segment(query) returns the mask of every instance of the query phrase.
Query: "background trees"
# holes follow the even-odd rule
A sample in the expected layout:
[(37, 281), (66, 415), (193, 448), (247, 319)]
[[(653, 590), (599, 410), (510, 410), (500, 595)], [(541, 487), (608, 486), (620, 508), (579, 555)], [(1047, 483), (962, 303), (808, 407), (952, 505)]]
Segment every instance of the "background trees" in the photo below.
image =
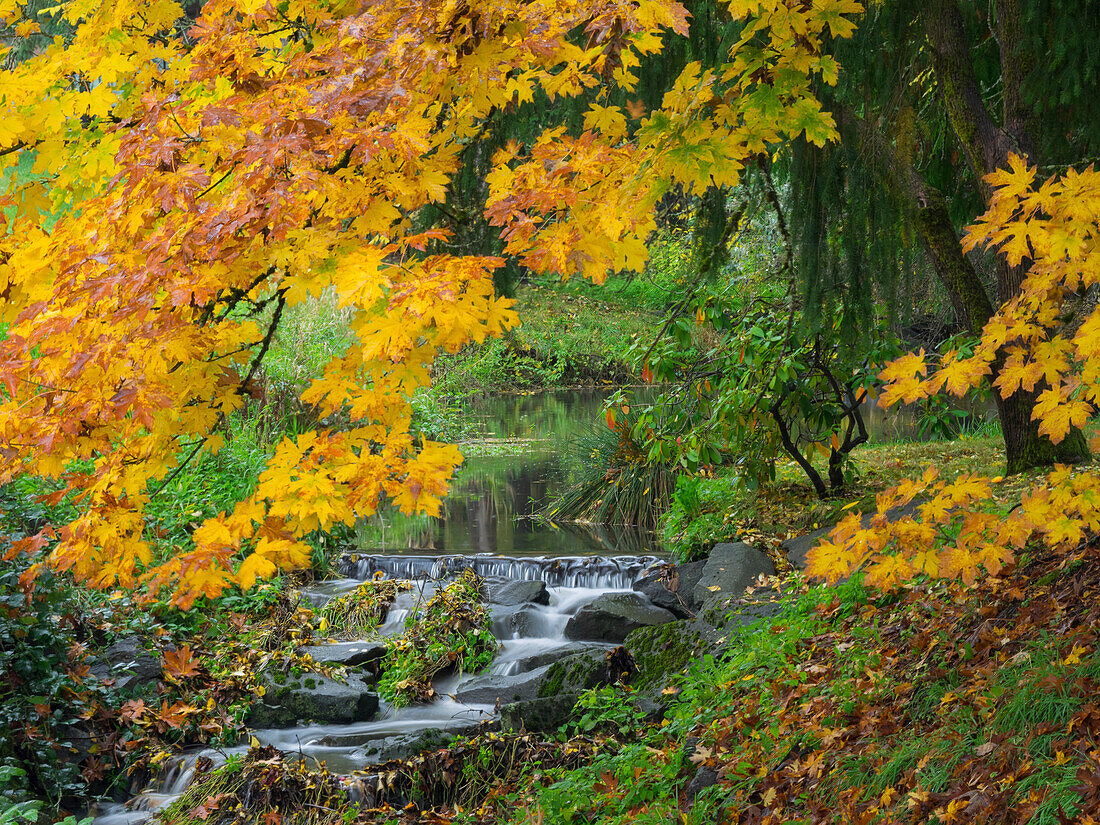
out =
[[(870, 6), (853, 40), (836, 42), (836, 57), (846, 69), (841, 82), (827, 97), (840, 125), (842, 140), (820, 150), (796, 146), (792, 179), (796, 194), (794, 215), (811, 306), (846, 293), (845, 300), (865, 303), (873, 285), (897, 284), (904, 268), (912, 272), (910, 249), (918, 250), (948, 294), (959, 328), (977, 336), (999, 306), (1019, 293), (1027, 262), (1013, 266), (995, 256), (963, 254), (959, 228), (989, 204), (991, 189), (985, 178), (995, 170), (1007, 167), (1012, 152), (1052, 171), (1095, 157), (1098, 139), (1094, 97), (1087, 90), (1100, 73), (1100, 59), (1093, 35), (1100, 17), (1100, 6), (1092, 2), (1070, 6), (1038, 0), (1006, 0), (989, 4), (938, 0), (930, 3), (903, 2)], [(1032, 414), (1039, 390), (1020, 390), (1005, 398), (995, 393), (1009, 472), (1088, 455), (1083, 437), (1074, 432), (1056, 446), (1040, 436)], [(990, 364), (994, 382), (1004, 367), (1003, 358)]]

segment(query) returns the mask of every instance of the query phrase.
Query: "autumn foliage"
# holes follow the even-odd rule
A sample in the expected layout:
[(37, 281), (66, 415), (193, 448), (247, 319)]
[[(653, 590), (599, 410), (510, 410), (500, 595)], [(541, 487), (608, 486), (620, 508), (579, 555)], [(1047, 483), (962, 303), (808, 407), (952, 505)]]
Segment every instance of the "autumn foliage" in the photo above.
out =
[[(1100, 175), (1092, 168), (1037, 182), (1037, 170), (1015, 155), (1010, 167), (987, 177), (994, 191), (988, 210), (969, 228), (964, 245), (968, 251), (984, 245), (1006, 257), (1012, 266), (1029, 261), (1027, 275), (1017, 295), (1004, 304), (984, 328), (979, 345), (968, 358), (952, 350), (933, 360), (921, 352), (898, 359), (883, 371), (885, 402), (913, 401), (943, 391), (962, 396), (992, 373), (991, 364), (1004, 361), (994, 385), (1004, 398), (1019, 390), (1040, 390), (1034, 413), (1040, 431), (1057, 443), (1090, 420), (1100, 399), (1100, 310), (1084, 301), (1100, 277), (1096, 248), (1100, 227)], [(1052, 548), (1071, 551), (1100, 528), (1100, 476), (1093, 467), (1075, 468), (1057, 467), (1007, 515), (995, 509), (990, 488), (1002, 479), (971, 477), (944, 484), (932, 471), (879, 497), (876, 515), (864, 526), (858, 513), (850, 514), (811, 555), (810, 571), (834, 581), (865, 564), (869, 583), (892, 587), (920, 573), (972, 583), (984, 573), (997, 575), (1034, 536)], [(899, 517), (900, 506), (910, 514)]]
[[(3, 0), (0, 15), (20, 36), (36, 38), (37, 54), (5, 71), (0, 89), (0, 152), (8, 177), (0, 237), (0, 286), (8, 335), (0, 348), (2, 483), (26, 472), (58, 480), (53, 501), (72, 494), (81, 514), (16, 546), (88, 583), (154, 593), (170, 585), (180, 606), (308, 561), (307, 533), (371, 514), (385, 498), (409, 512), (435, 513), (460, 454), (451, 446), (417, 440), (410, 432), (409, 396), (426, 383), (434, 355), (500, 333), (518, 321), (508, 302), (494, 296), (491, 277), (501, 258), (447, 254), (443, 230), (414, 228), (419, 209), (446, 201), (449, 181), (465, 163), (465, 152), (502, 109), (584, 94), (592, 103), (579, 135), (551, 128), (529, 146), (512, 145), (498, 155), (489, 178), (488, 218), (501, 230), (508, 254), (537, 270), (602, 279), (609, 270), (641, 266), (655, 201), (675, 182), (693, 191), (736, 182), (745, 163), (801, 133), (818, 144), (835, 136), (834, 124), (811, 93), (815, 82), (835, 83), (839, 66), (821, 48), (825, 38), (850, 34), (859, 3), (732, 2), (728, 10), (746, 26), (728, 62), (716, 70), (690, 65), (655, 112), (609, 105), (604, 88), (633, 89), (636, 67), (668, 37), (686, 33), (685, 10), (672, 0), (530, 3), (495, 2), (207, 2), (195, 27), (181, 31), (179, 6), (168, 0), (75, 0), (37, 15), (18, 0)], [(142, 513), (167, 479), (200, 450), (218, 451), (222, 422), (242, 406), (285, 307), (334, 289), (342, 306), (354, 308), (355, 343), (301, 397), (323, 420), (340, 410), (354, 423), (283, 440), (250, 498), (196, 528), (192, 545), (156, 556)]]

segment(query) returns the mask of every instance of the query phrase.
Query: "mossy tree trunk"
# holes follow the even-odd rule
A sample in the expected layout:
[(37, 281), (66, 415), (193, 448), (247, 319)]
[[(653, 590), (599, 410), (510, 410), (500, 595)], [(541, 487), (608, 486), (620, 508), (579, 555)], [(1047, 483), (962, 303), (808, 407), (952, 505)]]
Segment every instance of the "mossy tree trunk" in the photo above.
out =
[[(1038, 163), (1034, 130), (1038, 125), (1023, 96), (1021, 85), (1029, 69), (1019, 48), (1023, 21), (1020, 0), (995, 0), (993, 26), (999, 49), (1003, 111), (999, 124), (988, 109), (975, 73), (974, 57), (967, 39), (962, 12), (956, 0), (928, 0), (923, 13), (924, 29), (931, 49), (937, 84), (948, 119), (985, 202), (992, 195), (985, 176), (997, 169), (1008, 167), (1009, 154), (1018, 154)], [(925, 184), (910, 167), (908, 188), (917, 208), (922, 239), (938, 275), (971, 332), (978, 335), (998, 305), (1017, 295), (1030, 264), (1026, 260), (1014, 267), (999, 258), (996, 265), (996, 295), (989, 297), (971, 261), (963, 254), (942, 197)], [(1059, 462), (1074, 462), (1087, 459), (1089, 452), (1083, 434), (1075, 429), (1058, 445), (1038, 433), (1038, 423), (1031, 417), (1041, 386), (1031, 393), (1020, 390), (1005, 400), (995, 392), (1005, 445), (1007, 467), (1009, 474)], [(992, 365), (994, 381), (1005, 363), (1002, 355)]]

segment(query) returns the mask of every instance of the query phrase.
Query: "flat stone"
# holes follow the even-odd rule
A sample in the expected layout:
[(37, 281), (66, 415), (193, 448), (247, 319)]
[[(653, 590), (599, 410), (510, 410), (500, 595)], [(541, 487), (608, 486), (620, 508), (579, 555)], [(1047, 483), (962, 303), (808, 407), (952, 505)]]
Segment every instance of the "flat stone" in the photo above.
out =
[(477, 677), (459, 687), (455, 694), (455, 700), (465, 704), (496, 705), (536, 698), (548, 670), (550, 666), (546, 665), (530, 671), (514, 675), (489, 675)]
[(489, 584), (488, 590), (488, 602), (493, 605), (510, 606), (526, 604), (532, 604), (549, 605), (550, 598), (547, 588), (544, 582), (540, 580), (524, 580)]
[(677, 619), (673, 613), (655, 605), (638, 592), (603, 594), (581, 608), (566, 624), (564, 634), (567, 639), (576, 640), (602, 641), (619, 643), (623, 642), (629, 633), (641, 627), (667, 623)]
[(718, 593), (709, 598), (700, 609), (698, 615), (698, 621), (703, 624), (710, 625), (728, 635), (730, 631), (751, 626), (760, 621), (775, 618), (782, 610), (782, 603), (776, 592), (769, 590), (758, 590), (751, 595), (731, 596)]
[(338, 665), (348, 667), (356, 667), (381, 658), (386, 654), (388, 647), (386, 643), (378, 640), (359, 640), (301, 647), (300, 653), (310, 655), (313, 660), (319, 663)]
[(274, 674), (264, 673), (260, 679), (265, 691), (262, 702), (253, 706), (246, 720), (251, 727), (289, 727), (301, 721), (348, 724), (372, 719), (378, 710), (379, 702), (377, 694), (370, 691), (362, 680), (349, 676), (344, 683), (312, 672), (288, 677), (284, 681), (277, 681)]
[(698, 605), (694, 602), (695, 588), (703, 572), (706, 562), (702, 560), (678, 565), (668, 565), (636, 581), (633, 586), (633, 590), (641, 593), (657, 606), (667, 609), (680, 619), (691, 618)]
[[(446, 728), (432, 727), (407, 733), (373, 739), (363, 743), (357, 752), (376, 765), (395, 759), (410, 759), (424, 752), (438, 750), (449, 746), (454, 739), (460, 736), (467, 737), (482, 731), (497, 728), (497, 722), (465, 720), (450, 724)], [(334, 736), (323, 739), (321, 743), (340, 747), (355, 743), (348, 741), (351, 737)]]
[(706, 562), (699, 580), (694, 589), (694, 600), (697, 605), (702, 605), (715, 594), (730, 595), (739, 595), (761, 575), (775, 575), (775, 566), (767, 555), (747, 544), (738, 542), (716, 544)]

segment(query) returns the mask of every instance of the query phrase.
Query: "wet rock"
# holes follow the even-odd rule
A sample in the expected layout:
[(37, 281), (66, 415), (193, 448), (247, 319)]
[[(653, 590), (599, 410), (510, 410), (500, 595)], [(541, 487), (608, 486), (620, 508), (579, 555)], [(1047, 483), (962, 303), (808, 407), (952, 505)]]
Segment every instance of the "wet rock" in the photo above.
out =
[(543, 622), (542, 615), (537, 606), (526, 604), (517, 607), (505, 606), (493, 606), (491, 610), (492, 624), (492, 631), (496, 637), (505, 639), (514, 638), (537, 637), (541, 635), (540, 628)]
[(300, 649), (300, 653), (310, 655), (313, 660), (319, 663), (338, 665), (348, 667), (357, 667), (381, 658), (386, 654), (388, 647), (385, 642), (374, 640), (360, 640), (319, 645), (307, 646)]
[(487, 675), (475, 678), (461, 686), (455, 693), (456, 700), (462, 703), (488, 705), (504, 704), (536, 698), (550, 666), (547, 665), (527, 672), (509, 676), (499, 675)]
[(590, 642), (586, 643), (573, 643), (565, 644), (544, 650), (515, 660), (515, 673), (521, 673), (533, 670), (562, 660), (572, 655), (580, 653), (604, 656), (615, 647), (614, 644)]
[(503, 730), (549, 733), (554, 732), (571, 718), (574, 706), (579, 698), (580, 693), (567, 693), (504, 705), (501, 709), (500, 725)]
[(370, 720), (378, 710), (379, 702), (377, 694), (371, 692), (363, 681), (354, 677), (348, 677), (345, 683), (314, 673), (287, 676), (265, 673), (260, 679), (265, 691), (262, 701), (251, 708), (245, 722), (252, 727), (265, 728), (290, 727), (301, 721), (345, 724)]
[(106, 650), (100, 660), (93, 663), (89, 668), (89, 673), (100, 679), (115, 679), (117, 688), (121, 690), (154, 683), (162, 677), (163, 673), (160, 660), (144, 648), (139, 637), (131, 636), (119, 639)]
[(694, 589), (694, 603), (701, 606), (715, 594), (738, 596), (761, 575), (774, 575), (775, 568), (768, 556), (747, 544), (739, 543), (721, 543), (714, 546)]
[(679, 619), (691, 618), (698, 605), (695, 601), (695, 587), (703, 572), (706, 562), (702, 560), (679, 565), (667, 565), (635, 582), (633, 586), (634, 591), (642, 593), (653, 603), (670, 611)]
[(673, 621), (677, 618), (666, 609), (656, 606), (640, 593), (611, 593), (602, 595), (583, 607), (569, 619), (564, 632), (565, 637), (572, 640), (582, 640), (622, 642), (630, 632), (641, 627), (662, 624)]
[(548, 605), (550, 600), (549, 593), (545, 583), (540, 580), (524, 580), (489, 584), (488, 592), (488, 602), (493, 605), (510, 606), (530, 604)]
[[(365, 758), (376, 764), (395, 759), (407, 760), (427, 751), (433, 751), (447, 747), (459, 736), (470, 736), (488, 728), (495, 727), (495, 723), (471, 721), (446, 728), (430, 728), (403, 734), (377, 739), (364, 744), (358, 752)], [(323, 739), (322, 744), (328, 743)]]

